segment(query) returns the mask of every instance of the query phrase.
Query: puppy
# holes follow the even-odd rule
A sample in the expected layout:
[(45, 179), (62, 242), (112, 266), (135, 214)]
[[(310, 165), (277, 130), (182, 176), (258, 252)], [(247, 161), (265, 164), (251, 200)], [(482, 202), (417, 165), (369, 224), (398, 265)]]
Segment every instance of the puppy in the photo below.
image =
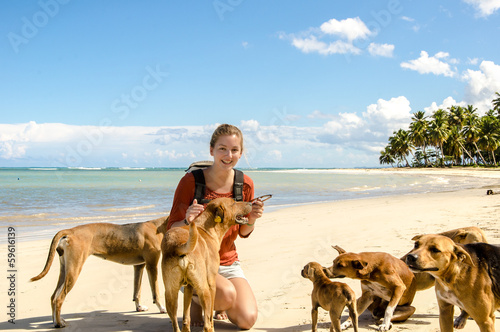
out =
[(312, 331), (317, 332), (318, 311), (318, 307), (321, 307), (329, 312), (331, 321), (330, 331), (341, 332), (341, 327), (340, 320), (343, 309), (346, 305), (349, 311), (349, 315), (355, 331), (358, 332), (358, 316), (356, 306), (356, 299), (354, 291), (345, 283), (335, 282), (330, 281), (323, 272), (323, 268), (319, 263), (313, 262), (309, 262), (303, 269), (301, 273), (302, 277), (310, 279), (313, 283), (313, 290), (311, 295), (312, 303), (312, 308), (311, 312), (312, 318)]
[(172, 228), (166, 232), (161, 246), (163, 255), (162, 260), (162, 272), (165, 289), (167, 312), (172, 322), (174, 332), (180, 332), (176, 316), (177, 312), (178, 292), (184, 284), (183, 331), (190, 331), (190, 308), (193, 291), (197, 292), (204, 315), (204, 331), (213, 331), (213, 317), (216, 285), (215, 281), (220, 262), (219, 253), (221, 241), (229, 228), (237, 224), (246, 224), (248, 221), (244, 216), (251, 212), (251, 202), (236, 202), (230, 198), (218, 198), (211, 201), (203, 212), (188, 226)]
[[(361, 280), (362, 295), (357, 299), (357, 311), (360, 316), (370, 305), (376, 297), (386, 300), (388, 304), (384, 314), (384, 318), (382, 324), (378, 326), (380, 331), (388, 331), (392, 325), (391, 321), (397, 322), (401, 322), (405, 321), (415, 312), (415, 308), (410, 305), (412, 302), (416, 292), (415, 278), (413, 274), (405, 263), (399, 259), (389, 254), (381, 252), (364, 252), (360, 253), (342, 253), (334, 259), (333, 264), (330, 268), (326, 268), (326, 276), (334, 278), (347, 277)], [(348, 320), (341, 325), (344, 330), (352, 323)]]
[(454, 325), (453, 318), (454, 304), (466, 311), (477, 323), (481, 332), (495, 332), (495, 310), (500, 309), (500, 247), (484, 243), (474, 243), (463, 245), (457, 244), (447, 237), (440, 235), (422, 235), (414, 237), (415, 243), (414, 249), (407, 255), (406, 261), (412, 271), (430, 273), (436, 280), (435, 289), (440, 312), (439, 317), (441, 332), (452, 332)]
[(157, 268), (161, 253), (160, 248), (163, 234), (157, 232), (158, 227), (163, 224), (168, 217), (163, 217), (151, 221), (121, 225), (106, 223), (93, 223), (59, 231), (52, 240), (44, 270), (37, 276), (30, 279), (33, 281), (39, 280), (47, 274), (52, 264), (56, 250), (59, 256), (60, 264), (59, 279), (55, 290), (51, 298), (51, 302), (53, 322), (56, 328), (61, 328), (66, 326), (65, 320), (61, 318), (61, 308), (66, 296), (74, 285), (88, 256), (92, 255), (121, 264), (134, 265), (134, 299), (137, 311), (146, 311), (147, 307), (140, 305), (140, 292), (142, 276), (145, 266), (147, 270), (154, 301), (157, 305), (161, 313), (165, 313), (165, 308), (159, 303), (159, 297), (157, 277), (158, 273)]

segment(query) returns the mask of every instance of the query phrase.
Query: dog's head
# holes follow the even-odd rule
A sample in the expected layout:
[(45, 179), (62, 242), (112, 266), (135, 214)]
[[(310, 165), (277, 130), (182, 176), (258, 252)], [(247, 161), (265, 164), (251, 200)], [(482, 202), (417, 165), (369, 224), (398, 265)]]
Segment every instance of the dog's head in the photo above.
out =
[(212, 228), (219, 229), (224, 233), (232, 226), (238, 224), (244, 224), (248, 223), (247, 215), (252, 211), (252, 207), (250, 202), (237, 202), (230, 198), (217, 198), (209, 202), (203, 213), (199, 215), (200, 220), (195, 222), (206, 229)]
[(316, 262), (311, 262), (307, 264), (306, 264), (302, 270), (301, 272), (301, 276), (314, 282), (319, 274), (320, 275), (324, 274), (323, 270), (325, 269), (318, 263)]
[(429, 234), (416, 236), (411, 240), (415, 240), (414, 248), (406, 255), (406, 263), (413, 272), (427, 272), (437, 277), (440, 277), (448, 273), (455, 263), (462, 262), (470, 265), (474, 265), (470, 256), (463, 246), (455, 243), (452, 239), (442, 235), (437, 235)]
[(483, 231), (477, 227), (472, 226), (468, 227), (461, 228), (439, 233), (439, 235), (443, 235), (448, 237), (452, 239), (456, 243), (462, 244), (466, 244), (480, 242), (487, 242), (486, 238)]
[(365, 270), (368, 264), (369, 263), (361, 258), (361, 256), (355, 253), (342, 253), (334, 259), (332, 266), (323, 270), (328, 278), (342, 278), (346, 277), (351, 278), (360, 278), (365, 274)]

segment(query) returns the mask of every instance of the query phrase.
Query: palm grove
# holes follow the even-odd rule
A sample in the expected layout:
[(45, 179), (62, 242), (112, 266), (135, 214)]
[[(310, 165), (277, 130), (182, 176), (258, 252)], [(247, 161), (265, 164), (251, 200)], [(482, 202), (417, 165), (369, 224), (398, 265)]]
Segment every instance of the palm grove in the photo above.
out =
[(445, 110), (439, 109), (430, 116), (426, 116), (424, 111), (419, 111), (413, 114), (408, 130), (400, 129), (394, 132), (384, 150), (382, 150), (379, 158), (380, 164), (417, 167), (471, 165), (496, 166), (500, 155), (500, 94), (496, 92), (497, 98), (492, 101), (493, 107), (483, 116), (478, 115), (477, 109), (470, 105), (466, 107), (452, 106)]

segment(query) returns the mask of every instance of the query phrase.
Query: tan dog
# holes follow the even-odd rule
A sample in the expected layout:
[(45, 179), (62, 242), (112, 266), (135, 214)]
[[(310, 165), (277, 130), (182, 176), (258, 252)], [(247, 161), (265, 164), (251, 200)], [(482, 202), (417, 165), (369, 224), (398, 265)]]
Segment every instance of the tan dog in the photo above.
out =
[(66, 296), (73, 287), (88, 256), (92, 255), (121, 264), (134, 265), (134, 299), (137, 311), (144, 311), (149, 308), (140, 305), (140, 292), (143, 270), (147, 269), (154, 301), (161, 312), (165, 313), (165, 308), (160, 304), (157, 278), (158, 274), (158, 264), (161, 253), (161, 242), (164, 235), (156, 232), (158, 228), (169, 217), (163, 217), (151, 221), (119, 225), (107, 223), (93, 223), (59, 231), (52, 240), (44, 270), (37, 276), (30, 279), (33, 281), (39, 280), (47, 274), (51, 266), (56, 250), (59, 255), (60, 263), (60, 270), (59, 279), (55, 290), (51, 298), (52, 313), (54, 326), (58, 328), (65, 327), (66, 323), (61, 317), (61, 308)]
[(311, 295), (312, 305), (311, 316), (312, 314), (312, 331), (317, 332), (318, 311), (318, 307), (321, 307), (329, 312), (331, 321), (330, 331), (341, 332), (341, 327), (340, 320), (343, 309), (346, 305), (349, 311), (349, 315), (354, 327), (354, 331), (358, 332), (358, 316), (356, 306), (356, 297), (354, 292), (347, 284), (338, 282), (333, 282), (328, 279), (323, 271), (323, 267), (318, 262), (309, 262), (303, 269), (301, 273), (302, 277), (310, 279), (313, 283), (313, 290)]
[[(360, 316), (372, 303), (376, 297), (389, 301), (387, 307), (384, 313), (384, 318), (382, 323), (379, 327), (379, 331), (388, 331), (391, 327), (393, 322), (402, 322), (406, 320), (415, 312), (415, 308), (410, 305), (412, 302), (416, 292), (415, 278), (413, 274), (403, 261), (389, 254), (381, 252), (364, 252), (360, 253), (342, 253), (334, 259), (332, 267), (326, 269), (326, 275), (333, 278), (346, 277), (361, 280), (362, 295), (357, 301), (357, 311)], [(348, 320), (342, 324), (343, 330), (352, 324)]]
[[(458, 244), (465, 244), (481, 242), (487, 243), (486, 237), (484, 233), (480, 228), (474, 226), (466, 227), (450, 230), (438, 234), (448, 237)], [(414, 272), (416, 280), (417, 287), (417, 291), (427, 290), (435, 285), (435, 279), (432, 275), (428, 273), (424, 273)], [(455, 319), (454, 324), (455, 329), (461, 329), (465, 327), (467, 321), (468, 315), (463, 309), (460, 315)], [(404, 255), (401, 259), (406, 262), (407, 255)]]
[(190, 308), (193, 291), (198, 295), (204, 314), (204, 331), (213, 331), (213, 316), (216, 286), (215, 282), (220, 262), (219, 253), (221, 241), (229, 228), (236, 224), (247, 224), (247, 220), (244, 216), (251, 212), (251, 202), (236, 202), (230, 198), (218, 198), (211, 201), (203, 212), (188, 226), (172, 228), (166, 232), (161, 246), (163, 254), (162, 261), (162, 270), (165, 292), (167, 312), (172, 322), (174, 332), (178, 332), (179, 328), (176, 316), (177, 312), (178, 293), (182, 285), (184, 285), (183, 331), (190, 331)]
[(440, 310), (440, 324), (441, 332), (453, 332), (453, 313), (455, 305), (466, 311), (477, 323), (481, 332), (494, 332), (495, 312), (500, 306), (500, 247), (484, 243), (474, 243), (463, 245), (457, 244), (447, 237), (440, 235), (423, 235), (414, 237), (415, 243), (414, 249), (407, 256), (406, 260), (409, 267), (416, 272), (426, 272), (432, 274), (436, 280), (435, 286), (437, 299)]

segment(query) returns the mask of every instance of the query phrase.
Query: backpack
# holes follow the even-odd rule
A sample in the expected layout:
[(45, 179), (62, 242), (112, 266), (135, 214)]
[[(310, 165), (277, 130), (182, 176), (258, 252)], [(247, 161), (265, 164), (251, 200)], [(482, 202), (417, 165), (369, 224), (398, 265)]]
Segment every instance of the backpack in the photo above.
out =
[[(192, 173), (195, 179), (195, 192), (194, 199), (196, 199), (199, 204), (207, 204), (210, 200), (204, 198), (206, 185), (205, 182), (205, 178), (203, 173), (203, 169), (210, 166), (214, 163), (210, 161), (193, 162), (185, 171), (188, 173)], [(233, 199), (236, 201), (243, 201), (243, 192), (244, 174), (241, 170), (234, 169), (233, 194)]]

